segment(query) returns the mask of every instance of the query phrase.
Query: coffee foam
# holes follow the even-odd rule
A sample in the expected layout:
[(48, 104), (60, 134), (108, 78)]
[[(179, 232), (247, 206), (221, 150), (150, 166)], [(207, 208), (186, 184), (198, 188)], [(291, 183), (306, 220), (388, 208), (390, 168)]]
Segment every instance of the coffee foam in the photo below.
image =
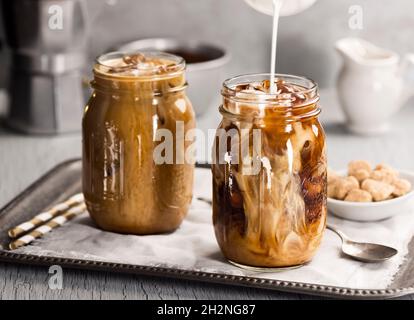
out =
[[(179, 61), (178, 57), (172, 56), (170, 60), (168, 57), (159, 57), (153, 54), (135, 53), (133, 54), (120, 54), (116, 57), (112, 58), (105, 56), (99, 59), (96, 68), (100, 72), (113, 75), (124, 76), (140, 76), (165, 75), (177, 71), (183, 70), (185, 66), (184, 61)], [(172, 58), (178, 58), (175, 60)]]
[(288, 106), (293, 106), (304, 103), (308, 99), (307, 95), (303, 92), (307, 90), (306, 88), (301, 86), (290, 83), (280, 79), (276, 79), (275, 83), (276, 89), (275, 93), (271, 92), (270, 81), (266, 80), (258, 82), (253, 82), (246, 84), (241, 84), (234, 87), (233, 90), (235, 90), (238, 98), (247, 99), (251, 99), (253, 94), (256, 96), (255, 99), (260, 101), (263, 100), (269, 100), (269, 95), (272, 95), (275, 101), (279, 101), (281, 105)]

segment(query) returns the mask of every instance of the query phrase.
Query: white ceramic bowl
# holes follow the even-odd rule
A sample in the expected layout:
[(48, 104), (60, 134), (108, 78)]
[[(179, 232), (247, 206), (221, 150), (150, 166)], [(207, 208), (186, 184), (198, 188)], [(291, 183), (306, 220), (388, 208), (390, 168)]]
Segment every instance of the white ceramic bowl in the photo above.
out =
[[(363, 222), (370, 222), (384, 220), (393, 217), (414, 207), (414, 190), (413, 190), (405, 196), (394, 199), (381, 202), (365, 203), (347, 202), (328, 198), (328, 208), (330, 212), (339, 217), (344, 219)], [(414, 173), (399, 170), (401, 178), (410, 181), (414, 188)], [(344, 172), (338, 172), (342, 174)]]

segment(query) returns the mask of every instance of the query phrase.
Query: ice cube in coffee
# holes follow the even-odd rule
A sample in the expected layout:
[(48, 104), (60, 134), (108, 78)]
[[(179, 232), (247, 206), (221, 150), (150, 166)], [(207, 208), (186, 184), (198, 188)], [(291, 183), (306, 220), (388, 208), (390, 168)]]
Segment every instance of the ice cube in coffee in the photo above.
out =
[(319, 100), (317, 85), (311, 81), (300, 77), (277, 75), (276, 92), (270, 92), (269, 75), (254, 75), (235, 78), (225, 82), (223, 89), (223, 104), (220, 110), (224, 118), (218, 130), (213, 152), (213, 213), (215, 232), (220, 248), (227, 259), (238, 265), (263, 268), (279, 268), (303, 265), (311, 260), (319, 248), (326, 225), (327, 209), (327, 167), (324, 132), (318, 118), (320, 111), (318, 104)]

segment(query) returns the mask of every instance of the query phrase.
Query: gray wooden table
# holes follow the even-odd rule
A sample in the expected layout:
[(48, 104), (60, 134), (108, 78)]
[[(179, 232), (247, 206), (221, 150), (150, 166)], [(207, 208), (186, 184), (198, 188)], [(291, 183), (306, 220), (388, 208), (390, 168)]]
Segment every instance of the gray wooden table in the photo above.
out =
[[(167, 299), (307, 299), (312, 297), (253, 289), (156, 278), (70, 270), (64, 270), (63, 290), (50, 290), (48, 284), (49, 276), (47, 268), (0, 264), (0, 299)], [(414, 170), (414, 102), (407, 106), (393, 119), (393, 130), (385, 136), (365, 138), (348, 134), (341, 122), (343, 118), (332, 91), (322, 91), (322, 103), (324, 113), (322, 117), (328, 137), (329, 155), (330, 165), (336, 169), (343, 168), (350, 159), (366, 159), (375, 162), (386, 162), (400, 169)], [(56, 137), (28, 137), (9, 132), (0, 128), (0, 208), (33, 182), (57, 164), (65, 160), (81, 156), (81, 139), (79, 135)], [(220, 116), (213, 109), (210, 115), (199, 121), (199, 126), (204, 130), (215, 127)], [(405, 298), (414, 299), (414, 296)]]

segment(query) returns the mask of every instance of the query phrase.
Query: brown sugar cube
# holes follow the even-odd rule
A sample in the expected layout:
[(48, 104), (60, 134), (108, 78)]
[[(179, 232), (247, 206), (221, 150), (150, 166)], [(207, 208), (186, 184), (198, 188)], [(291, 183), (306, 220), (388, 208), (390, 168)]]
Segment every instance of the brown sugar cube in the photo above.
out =
[(411, 191), (412, 187), (411, 183), (407, 180), (403, 179), (397, 179), (393, 182), (393, 186), (395, 187), (393, 194), (396, 197), (400, 197), (405, 195)]
[(327, 191), (328, 193), (328, 198), (336, 198), (336, 184), (338, 180), (337, 178), (336, 180), (329, 182), (328, 183), (328, 189), (327, 187), (328, 191)]
[(375, 170), (381, 170), (386, 169), (384, 170), (390, 171), (394, 173), (394, 175), (398, 177), (399, 175), (398, 171), (394, 169), (394, 168), (389, 165), (385, 164), (378, 164), (375, 168)]
[(358, 181), (355, 177), (351, 176), (349, 177), (344, 177), (339, 179), (335, 182), (334, 191), (334, 198), (340, 200), (344, 200), (350, 190), (357, 189), (359, 188), (359, 183)]
[(372, 202), (373, 200), (373, 198), (371, 194), (367, 191), (359, 189), (352, 189), (348, 194), (345, 199), (345, 201), (350, 202)]
[(337, 172), (336, 172), (330, 168), (328, 168), (328, 184), (331, 184), (332, 183), (339, 178), (340, 178), (340, 177)]
[(374, 180), (391, 184), (398, 178), (395, 171), (383, 168), (383, 169), (373, 171), (370, 176), (370, 178)]
[(354, 172), (352, 176), (356, 178), (359, 182), (359, 183), (363, 183), (362, 182), (370, 177), (370, 172), (364, 169), (359, 169)]
[(369, 162), (362, 160), (357, 160), (349, 163), (348, 168), (348, 175), (353, 176), (355, 175), (358, 170), (365, 170), (369, 172), (369, 174), (372, 170), (371, 164)]
[(395, 188), (391, 185), (380, 181), (378, 181), (371, 179), (366, 179), (362, 184), (362, 189), (369, 192), (372, 196), (375, 202), (376, 201), (377, 202), (387, 200), (393, 193)]

